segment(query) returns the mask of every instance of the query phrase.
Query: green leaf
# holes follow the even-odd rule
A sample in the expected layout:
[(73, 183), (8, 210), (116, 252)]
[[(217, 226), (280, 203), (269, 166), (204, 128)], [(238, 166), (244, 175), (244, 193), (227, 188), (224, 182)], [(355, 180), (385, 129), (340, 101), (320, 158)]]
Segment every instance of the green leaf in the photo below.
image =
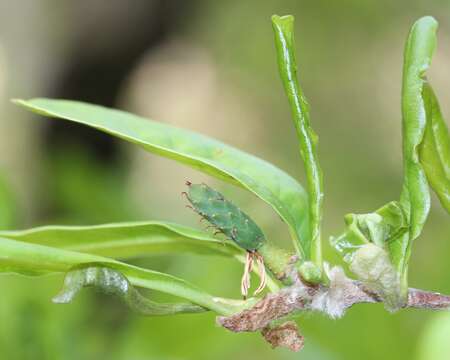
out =
[(390, 243), (395, 241), (408, 231), (408, 225), (406, 216), (398, 202), (390, 202), (374, 212), (365, 214), (348, 214), (345, 216), (346, 228), (345, 232), (340, 236), (331, 238), (331, 243), (334, 248), (343, 255), (345, 260), (350, 261), (355, 250), (367, 244), (371, 243), (381, 248), (387, 249)]
[(424, 136), (419, 151), (420, 161), (426, 174), (429, 183), (437, 195), (443, 207), (450, 213), (450, 138), (447, 126), (441, 113), (438, 101), (430, 85), (426, 82), (423, 87), (423, 95), (427, 119)]
[(105, 267), (90, 266), (85, 268), (77, 269), (68, 272), (65, 277), (63, 287), (59, 294), (53, 298), (53, 303), (71, 303), (77, 293), (85, 287), (94, 287), (109, 295), (114, 295), (118, 297), (133, 311), (141, 315), (151, 316), (164, 315), (171, 315), (179, 313), (197, 313), (206, 311), (208, 310), (197, 305), (180, 303), (161, 303), (155, 302), (144, 297), (133, 287), (125, 276), (119, 271)]
[(183, 252), (201, 255), (214, 255), (235, 257), (240, 259), (243, 253), (233, 243), (221, 241), (212, 237), (206, 233), (181, 225), (165, 222), (152, 221), (150, 222), (136, 222), (118, 223), (88, 226), (46, 226), (26, 230), (12, 231), (0, 231), (0, 236), (20, 241), (103, 256), (121, 259), (126, 259), (151, 255), (170, 254)]
[(294, 17), (289, 15), (281, 17), (274, 15), (272, 18), (272, 23), (275, 36), (275, 40), (279, 70), (283, 85), (290, 104), (296, 130), (299, 141), (300, 151), (305, 167), (308, 182), (310, 235), (308, 241), (303, 241), (310, 249), (310, 256), (313, 262), (321, 269), (322, 265), (321, 234), (322, 209), (323, 205), (323, 188), (322, 171), (319, 164), (318, 153), (318, 138), (310, 125), (309, 106), (304, 96), (297, 78), (297, 68), (295, 56), (294, 41)]
[(427, 218), (430, 206), (430, 196), (425, 172), (419, 160), (419, 147), (423, 139), (427, 120), (423, 90), (426, 81), (425, 74), (430, 65), (436, 45), (436, 33), (438, 24), (433, 17), (423, 17), (413, 25), (406, 43), (404, 58), (402, 94), (402, 110), (404, 181), (400, 201), (402, 207), (407, 215), (410, 226), (409, 232), (393, 243), (390, 249), (390, 254), (394, 265), (402, 277), (402, 290), (404, 298), (406, 299), (408, 287), (407, 278), (407, 272), (412, 243), (420, 234)]
[[(306, 241), (308, 221), (307, 204), (307, 195), (299, 183), (286, 173), (269, 163), (251, 155), (212, 139), (192, 132), (149, 120), (126, 112), (74, 101), (37, 98), (30, 100), (15, 100), (15, 102), (36, 113), (50, 117), (63, 119), (89, 126), (136, 144), (153, 153), (175, 160), (223, 180), (246, 188), (271, 205), (280, 216), (288, 225), (292, 236), (295, 241)], [(301, 250), (307, 255), (309, 251), (306, 247)]]
[[(137, 222), (115, 223), (90, 226), (46, 226), (24, 230), (6, 231), (0, 231), (0, 237), (67, 250), (80, 252), (123, 260), (133, 258), (156, 255), (184, 253), (200, 255), (232, 257), (245, 264), (245, 257), (242, 251), (232, 242), (219, 240), (204, 232), (174, 223), (155, 221), (150, 222)], [(271, 276), (267, 277), (267, 285), (273, 291), (277, 290), (278, 286)]]
[(400, 286), (401, 275), (393, 265), (390, 258), (389, 245), (401, 238), (409, 229), (406, 215), (398, 202), (391, 202), (372, 213), (364, 214), (349, 214), (345, 216), (347, 228), (343, 234), (335, 238), (331, 238), (331, 243), (349, 265), (350, 269), (365, 286), (381, 296), (387, 309), (391, 311), (397, 310), (402, 306), (403, 302)]
[(59, 272), (66, 273), (77, 267), (95, 266), (106, 267), (119, 271), (126, 276), (132, 285), (162, 292), (182, 298), (200, 306), (214, 311), (220, 314), (229, 315), (241, 309), (212, 296), (186, 281), (173, 276), (155, 271), (144, 269), (107, 258), (95, 255), (59, 249), (51, 247), (12, 240), (0, 237), (0, 272), (13, 273), (28, 275), (40, 275)]

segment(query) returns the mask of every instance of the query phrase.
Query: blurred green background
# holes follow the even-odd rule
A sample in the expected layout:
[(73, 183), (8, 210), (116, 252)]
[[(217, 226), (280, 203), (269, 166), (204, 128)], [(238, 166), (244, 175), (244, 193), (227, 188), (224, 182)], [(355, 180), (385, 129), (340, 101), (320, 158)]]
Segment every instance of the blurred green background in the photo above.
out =
[[(440, 23), (438, 49), (429, 75), (440, 100), (445, 118), (450, 119), (450, 0), (237, 1), (91, 0), (0, 0), (0, 227), (21, 228), (46, 224), (92, 224), (117, 221), (159, 219), (199, 226), (197, 216), (186, 210), (180, 194), (186, 181), (209, 181), (254, 216), (272, 239), (289, 247), (288, 230), (266, 205), (241, 190), (221, 184), (176, 163), (156, 157), (100, 133), (68, 123), (39, 119), (8, 103), (11, 97), (49, 96), (76, 99), (116, 107), (207, 134), (269, 160), (304, 182), (295, 135), (277, 72), (270, 15), (292, 13), (296, 18), (296, 42), (301, 81), (312, 108), (313, 125), (320, 138), (320, 154), (325, 177), (325, 239), (343, 230), (343, 215), (349, 212), (369, 212), (399, 196), (402, 179), (401, 155), (400, 94), (403, 44), (410, 26), (419, 16), (434, 15)], [(450, 315), (411, 310), (390, 314), (379, 305), (360, 305), (350, 310), (343, 320), (333, 321), (316, 314), (306, 314), (298, 320), (306, 339), (305, 349), (299, 354), (270, 349), (257, 334), (232, 334), (215, 325), (213, 314), (150, 318), (135, 316), (114, 299), (87, 289), (70, 305), (53, 305), (50, 300), (60, 287), (62, 276), (33, 278), (6, 275), (0, 276), (0, 359), (153, 359), (321, 359), (325, 360), (378, 359), (449, 359)], [(414, 247), (410, 277), (412, 286), (450, 293), (450, 223), (435, 198), (425, 231)], [(182, 276), (217, 295), (238, 297), (241, 266), (223, 259), (179, 256), (135, 259), (140, 265)], [(333, 263), (340, 261), (326, 243), (326, 257)]]

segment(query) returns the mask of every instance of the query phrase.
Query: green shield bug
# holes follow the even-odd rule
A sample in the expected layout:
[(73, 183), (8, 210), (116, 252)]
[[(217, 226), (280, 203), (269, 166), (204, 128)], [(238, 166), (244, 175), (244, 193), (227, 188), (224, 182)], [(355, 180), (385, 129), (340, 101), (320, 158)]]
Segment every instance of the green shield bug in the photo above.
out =
[(245, 299), (250, 285), (250, 273), (252, 270), (253, 262), (256, 261), (261, 279), (261, 283), (255, 293), (256, 294), (260, 292), (264, 289), (266, 283), (266, 279), (264, 263), (262, 256), (257, 251), (265, 242), (265, 237), (262, 231), (256, 223), (246, 214), (230, 201), (224, 198), (222, 194), (205, 184), (193, 184), (187, 181), (188, 191), (183, 193), (191, 204), (191, 208), (216, 229), (216, 233), (222, 233), (225, 237), (234, 242), (240, 247), (247, 251), (245, 269), (241, 285), (241, 291)]

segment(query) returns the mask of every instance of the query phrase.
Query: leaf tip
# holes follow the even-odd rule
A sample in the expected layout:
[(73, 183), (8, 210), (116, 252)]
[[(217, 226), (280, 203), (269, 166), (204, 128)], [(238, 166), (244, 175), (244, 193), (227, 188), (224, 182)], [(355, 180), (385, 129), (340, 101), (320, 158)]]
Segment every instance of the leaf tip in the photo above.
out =
[(425, 24), (428, 26), (438, 27), (438, 22), (433, 16), (427, 15), (429, 16), (424, 16), (418, 19), (416, 23)]
[(24, 99), (17, 98), (13, 98), (9, 100), (11, 101), (11, 102), (16, 105), (23, 106), (27, 103), (26, 102)]
[(438, 26), (438, 21), (432, 16), (425, 16), (420, 18), (414, 23), (413, 28), (414, 29), (419, 32), (432, 34), (437, 32)]
[(295, 19), (293, 15), (286, 15), (282, 16), (276, 15), (272, 15), (271, 19), (272, 21), (273, 26), (279, 27), (283, 29), (284, 30), (288, 29), (292, 29), (293, 25)]
[(275, 14), (271, 16), (271, 18), (272, 22), (276, 22), (279, 21), (280, 17), (280, 16)]

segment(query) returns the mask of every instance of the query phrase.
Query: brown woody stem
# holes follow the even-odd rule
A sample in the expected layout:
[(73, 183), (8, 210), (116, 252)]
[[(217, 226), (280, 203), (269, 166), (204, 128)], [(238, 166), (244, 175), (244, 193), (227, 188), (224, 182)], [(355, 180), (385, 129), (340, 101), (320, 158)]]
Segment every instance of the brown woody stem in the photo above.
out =
[[(250, 308), (228, 317), (218, 317), (217, 322), (222, 326), (233, 332), (250, 332), (261, 331), (266, 339), (274, 346), (288, 346), (292, 351), (301, 348), (300, 344), (302, 337), (298, 333), (294, 334), (294, 326), (285, 324), (274, 326), (274, 322), (289, 315), (293, 315), (301, 311), (320, 311), (333, 318), (338, 318), (343, 316), (346, 310), (356, 304), (363, 303), (379, 303), (384, 301), (380, 295), (368, 289), (360, 282), (347, 278), (341, 268), (336, 267), (330, 270), (330, 284), (326, 286), (308, 284), (297, 277), (293, 285), (284, 288), (278, 292), (267, 295)], [(408, 301), (402, 308), (413, 308), (437, 310), (443, 310), (450, 309), (450, 297), (439, 293), (410, 288), (408, 292)], [(278, 345), (274, 339), (279, 339)]]

